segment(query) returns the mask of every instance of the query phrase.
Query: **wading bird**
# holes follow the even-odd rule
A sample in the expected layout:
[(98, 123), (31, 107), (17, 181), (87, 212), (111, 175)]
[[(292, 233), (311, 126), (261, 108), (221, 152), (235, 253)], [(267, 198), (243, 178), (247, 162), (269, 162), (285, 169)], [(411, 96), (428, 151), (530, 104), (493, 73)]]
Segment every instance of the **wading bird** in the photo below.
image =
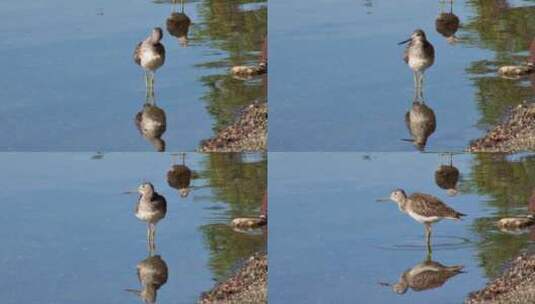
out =
[(156, 27), (147, 38), (136, 46), (133, 57), (136, 64), (140, 65), (145, 70), (145, 81), (147, 89), (147, 95), (154, 95), (154, 85), (155, 71), (163, 65), (165, 61), (165, 49), (162, 43), (160, 42), (163, 36), (162, 28)]
[[(424, 225), (425, 229), (425, 237), (429, 252), (431, 251), (431, 240), (432, 224), (444, 219), (460, 220), (465, 214), (456, 211), (444, 203), (439, 199), (428, 194), (420, 193), (414, 193), (409, 196), (408, 197), (403, 189), (396, 189), (391, 194), (389, 199), (397, 204), (400, 210), (408, 215), (418, 222)], [(377, 201), (386, 201), (384, 198)]]
[(409, 43), (404, 52), (404, 60), (414, 72), (414, 76), (415, 86), (417, 90), (423, 87), (423, 74), (429, 67), (433, 65), (435, 58), (435, 52), (433, 46), (427, 39), (424, 31), (420, 29), (416, 29), (412, 34), (410, 38), (399, 43), (400, 45), (408, 42)]

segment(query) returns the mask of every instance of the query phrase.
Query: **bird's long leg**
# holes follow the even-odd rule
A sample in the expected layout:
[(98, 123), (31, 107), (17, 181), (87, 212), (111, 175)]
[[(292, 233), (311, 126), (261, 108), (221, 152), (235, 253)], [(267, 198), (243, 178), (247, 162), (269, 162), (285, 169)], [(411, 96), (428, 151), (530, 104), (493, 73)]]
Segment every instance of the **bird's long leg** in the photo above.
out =
[(151, 95), (153, 98), (155, 94), (154, 91), (154, 83), (155, 75), (154, 71), (152, 71), (150, 72), (151, 78)]
[(415, 96), (419, 95), (418, 94), (418, 80), (417, 71), (415, 71), (413, 72), (414, 82), (414, 88), (416, 93)]
[(423, 95), (423, 81), (424, 77), (423, 72), (419, 71), (418, 73), (419, 79), (419, 86), (418, 84), (419, 91), (419, 95), (420, 101), (422, 101), (424, 100)]
[(147, 243), (149, 251), (150, 252), (151, 250), (151, 227), (150, 222), (147, 227)]
[(432, 253), (431, 244), (431, 233), (432, 227), (431, 229), (431, 224), (427, 223), (424, 224), (425, 229), (425, 233), (426, 241), (428, 252), (429, 254)]
[(146, 95), (146, 99), (148, 99), (149, 95), (149, 78), (148, 78), (149, 76), (147, 71), (145, 71), (144, 74), (145, 83)]
[(155, 246), (155, 241), (156, 229), (156, 225), (154, 224), (152, 224), (152, 239), (153, 245), (155, 248), (154, 244)]

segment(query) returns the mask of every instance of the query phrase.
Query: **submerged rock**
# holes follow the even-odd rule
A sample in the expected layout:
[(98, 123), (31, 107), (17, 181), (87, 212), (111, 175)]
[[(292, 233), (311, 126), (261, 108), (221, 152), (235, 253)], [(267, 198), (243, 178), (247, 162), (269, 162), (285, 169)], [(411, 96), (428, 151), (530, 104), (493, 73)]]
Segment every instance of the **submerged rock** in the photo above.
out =
[(498, 74), (503, 77), (508, 78), (515, 78), (527, 75), (533, 72), (535, 72), (535, 64), (533, 63), (529, 63), (525, 65), (515, 65), (503, 66), (498, 69)]
[(535, 219), (534, 217), (530, 215), (531, 216), (519, 217), (503, 218), (498, 221), (497, 224), (498, 228), (502, 229), (503, 230), (513, 230), (525, 228), (534, 224), (535, 223)]
[(254, 218), (236, 218), (232, 220), (231, 225), (232, 227), (240, 229), (251, 229), (261, 227), (267, 224), (267, 219), (261, 216), (262, 217)]

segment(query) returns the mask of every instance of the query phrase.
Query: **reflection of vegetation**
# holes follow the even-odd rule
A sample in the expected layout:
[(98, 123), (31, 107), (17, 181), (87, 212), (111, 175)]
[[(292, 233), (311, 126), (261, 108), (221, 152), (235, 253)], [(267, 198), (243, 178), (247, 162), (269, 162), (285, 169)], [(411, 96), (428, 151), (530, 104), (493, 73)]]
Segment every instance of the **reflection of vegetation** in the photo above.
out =
[(235, 65), (239, 65), (257, 61), (264, 40), (267, 34), (267, 7), (262, 6), (254, 10), (243, 10), (242, 5), (249, 3), (262, 3), (266, 1), (254, 0), (204, 0), (199, 5), (199, 14), (203, 20), (201, 28), (195, 32), (195, 40), (207, 43), (210, 47), (224, 51), (227, 57), (214, 62), (206, 62), (198, 66), (209, 68), (225, 68), (224, 74), (205, 76), (200, 79), (209, 90), (203, 98), (207, 103), (208, 110), (216, 119), (214, 128), (218, 130), (227, 125), (234, 120), (235, 112), (239, 109), (255, 100), (266, 101), (266, 81), (245, 81), (233, 79), (228, 73), (227, 69)]
[(532, 90), (519, 81), (506, 80), (495, 76), (484, 75), (490, 72), (494, 72), (497, 66), (520, 61), (516, 53), (527, 51), (530, 43), (535, 34), (535, 6), (521, 7), (511, 7), (506, 0), (487, 1), (483, 0), (472, 0), (467, 3), (474, 10), (475, 15), (463, 25), (463, 32), (462, 42), (471, 46), (492, 50), (496, 56), (493, 60), (474, 61), (466, 71), (473, 76), (473, 80), (478, 90), (476, 94), (476, 100), (482, 113), (481, 125), (494, 125), (503, 114), (506, 108), (520, 103), (533, 95)]
[[(207, 155), (205, 169), (200, 173), (202, 178), (206, 179), (213, 189), (214, 200), (228, 204), (228, 211), (225, 217), (227, 219), (246, 216), (258, 216), (263, 196), (267, 188), (267, 163), (265, 155), (259, 162), (244, 162), (244, 154), (238, 153), (212, 153)], [(247, 258), (257, 251), (262, 251), (266, 249), (266, 239), (264, 235), (253, 235), (236, 232), (226, 224), (216, 223), (204, 225), (200, 228), (204, 235), (205, 241), (211, 252), (210, 267), (218, 281), (228, 274), (234, 264), (241, 259)]]
[(504, 263), (519, 253), (527, 244), (527, 236), (506, 234), (498, 231), (495, 225), (496, 218), (514, 215), (526, 212), (526, 206), (532, 190), (535, 186), (535, 155), (516, 161), (508, 161), (506, 154), (475, 154), (469, 180), (464, 182), (463, 190), (488, 197), (487, 203), (496, 209), (495, 216), (488, 218), (480, 218), (475, 221), (473, 229), (482, 237), (478, 245), (480, 261), (488, 276), (493, 277), (497, 275), (500, 268)]

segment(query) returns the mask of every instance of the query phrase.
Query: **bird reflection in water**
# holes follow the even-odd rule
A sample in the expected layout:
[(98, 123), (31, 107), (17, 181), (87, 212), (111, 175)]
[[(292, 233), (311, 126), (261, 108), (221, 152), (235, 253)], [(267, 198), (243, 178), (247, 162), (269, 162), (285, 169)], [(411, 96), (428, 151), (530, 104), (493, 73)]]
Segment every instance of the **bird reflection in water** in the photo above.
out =
[(425, 104), (423, 93), (423, 89), (421, 86), (415, 85), (415, 96), (411, 107), (405, 115), (405, 123), (412, 139), (406, 140), (414, 143), (415, 147), (420, 151), (424, 151), (428, 138), (436, 131), (436, 117), (432, 108)]
[(141, 286), (141, 290), (133, 289), (127, 289), (125, 290), (136, 294), (144, 303), (151, 304), (156, 303), (158, 289), (168, 281), (168, 267), (166, 263), (160, 255), (150, 255), (148, 257), (137, 264), (137, 274), (139, 282)]
[(410, 134), (412, 138), (411, 140), (419, 151), (424, 151), (427, 143), (428, 138), (433, 134), (436, 129), (436, 119), (434, 111), (422, 101), (415, 100), (412, 105), (412, 106), (406, 114), (405, 117), (405, 122)]
[(431, 256), (429, 253), (425, 260), (402, 273), (398, 282), (394, 284), (382, 283), (382, 285), (391, 286), (394, 292), (401, 295), (405, 294), (409, 288), (416, 292), (418, 292), (441, 287), (451, 278), (463, 272), (464, 265), (445, 266), (438, 262), (432, 260)]
[(441, 1), (441, 13), (436, 17), (435, 23), (436, 31), (440, 34), (447, 39), (448, 43), (453, 44), (457, 43), (458, 39), (455, 35), (459, 28), (460, 22), (458, 16), (453, 13), (453, 0), (449, 0), (450, 4), (450, 12), (444, 12), (443, 7), (444, 1)]
[(455, 196), (458, 192), (457, 188), (457, 184), (459, 180), (460, 174), (459, 170), (453, 165), (453, 153), (447, 153), (450, 158), (449, 164), (446, 165), (442, 164), (435, 172), (435, 181), (438, 186), (442, 189), (446, 190), (447, 194), (450, 196)]
[(176, 13), (176, 0), (173, 0), (173, 11), (166, 21), (166, 26), (169, 34), (177, 38), (178, 41), (181, 46), (188, 46), (188, 34), (189, 28), (191, 24), (191, 20), (184, 12), (184, 5), (183, 0), (181, 0), (181, 11)]
[(177, 189), (179, 193), (182, 198), (186, 198), (189, 194), (191, 190), (191, 180), (194, 174), (190, 168), (186, 165), (185, 160), (186, 154), (181, 152), (182, 164), (176, 164), (176, 155), (173, 155), (173, 164), (171, 168), (167, 173), (167, 181), (170, 187)]
[(152, 96), (147, 98), (140, 112), (137, 113), (135, 117), (135, 124), (141, 135), (152, 144), (156, 151), (161, 152), (165, 151), (166, 142), (161, 138), (166, 130), (166, 114), (164, 110), (156, 105), (154, 96)]

